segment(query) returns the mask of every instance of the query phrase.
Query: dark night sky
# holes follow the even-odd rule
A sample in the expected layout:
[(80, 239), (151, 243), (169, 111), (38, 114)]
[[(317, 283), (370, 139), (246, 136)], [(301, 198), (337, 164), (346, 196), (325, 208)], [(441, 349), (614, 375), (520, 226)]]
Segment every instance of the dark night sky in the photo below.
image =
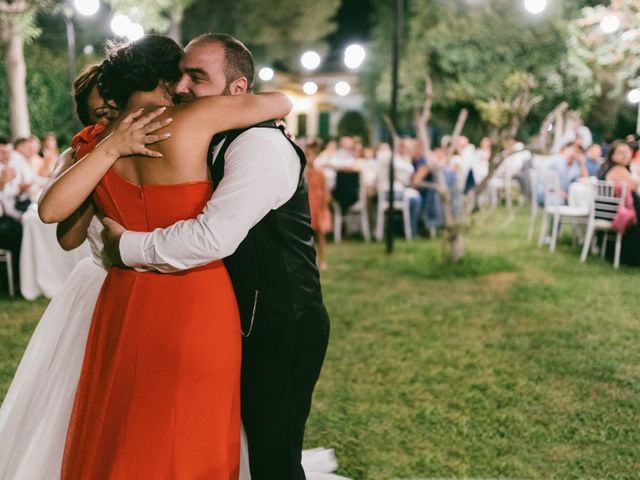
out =
[(341, 49), (345, 45), (352, 42), (362, 42), (367, 41), (369, 36), (371, 16), (373, 11), (372, 0), (343, 0), (336, 17), (338, 24), (338, 30), (333, 34), (328, 39), (332, 49)]

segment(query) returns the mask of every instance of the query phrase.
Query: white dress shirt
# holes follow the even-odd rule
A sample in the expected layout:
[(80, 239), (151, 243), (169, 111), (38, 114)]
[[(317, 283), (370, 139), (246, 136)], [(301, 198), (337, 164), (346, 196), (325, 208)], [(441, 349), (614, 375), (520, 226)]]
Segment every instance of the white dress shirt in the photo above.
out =
[[(294, 194), (298, 184), (301, 166), (297, 153), (280, 131), (272, 128), (254, 128), (242, 133), (229, 146), (224, 157), (225, 164), (224, 175), (204, 210), (196, 219), (184, 220), (163, 229), (157, 229), (152, 232), (125, 232), (120, 239), (120, 252), (124, 264), (139, 271), (154, 270), (166, 273), (179, 271), (200, 266), (233, 254), (249, 231), (253, 227), (271, 211), (284, 205)], [(222, 142), (214, 151), (214, 159), (222, 146)]]
[[(26, 158), (20, 153), (14, 150), (10, 154), (8, 166), (14, 169), (15, 173), (15, 177), (5, 185), (4, 189), (0, 193), (0, 205), (2, 214), (19, 220), (22, 216), (22, 212), (15, 208), (16, 199), (27, 199), (35, 194), (37, 175)], [(20, 192), (20, 184), (31, 184), (31, 187), (23, 193)]]

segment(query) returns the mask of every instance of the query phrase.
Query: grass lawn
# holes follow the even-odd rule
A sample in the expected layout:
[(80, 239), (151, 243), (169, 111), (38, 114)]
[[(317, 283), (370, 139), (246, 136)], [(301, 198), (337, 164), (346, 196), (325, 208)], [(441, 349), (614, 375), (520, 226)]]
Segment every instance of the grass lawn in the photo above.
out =
[[(618, 271), (594, 256), (584, 265), (578, 262), (578, 251), (565, 242), (554, 255), (525, 241), (527, 214), (523, 211), (510, 223), (504, 211), (482, 220), (466, 238), (467, 256), (462, 264), (453, 268), (440, 264), (441, 242), (423, 239), (409, 243), (398, 241), (394, 255), (387, 258), (382, 244), (365, 245), (355, 241), (329, 247), (330, 270), (323, 274), (324, 295), (332, 318), (332, 337), (325, 365), (316, 392), (307, 431), (307, 446), (335, 447), (341, 467), (339, 473), (357, 479), (399, 479), (437, 477), (500, 477), (531, 479), (608, 478), (640, 478), (640, 271), (623, 267)], [(30, 302), (0, 299), (0, 399), (4, 394), (19, 358), (46, 301)]]

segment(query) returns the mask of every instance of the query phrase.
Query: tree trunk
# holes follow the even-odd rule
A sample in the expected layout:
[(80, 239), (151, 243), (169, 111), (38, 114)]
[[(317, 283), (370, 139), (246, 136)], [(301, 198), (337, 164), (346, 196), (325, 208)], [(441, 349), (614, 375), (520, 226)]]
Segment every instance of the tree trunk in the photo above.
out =
[(182, 45), (182, 26), (180, 22), (173, 20), (170, 25), (167, 35), (175, 41), (180, 45)]
[(30, 136), (30, 127), (26, 88), (26, 65), (24, 55), (24, 39), (15, 23), (15, 18), (7, 22), (9, 31), (7, 33), (5, 48), (5, 66), (9, 97), (10, 121), (11, 134), (13, 138), (22, 137)]
[(459, 263), (464, 257), (465, 252), (463, 235), (460, 228), (454, 228), (445, 230), (445, 250), (444, 255), (448, 262), (454, 264)]

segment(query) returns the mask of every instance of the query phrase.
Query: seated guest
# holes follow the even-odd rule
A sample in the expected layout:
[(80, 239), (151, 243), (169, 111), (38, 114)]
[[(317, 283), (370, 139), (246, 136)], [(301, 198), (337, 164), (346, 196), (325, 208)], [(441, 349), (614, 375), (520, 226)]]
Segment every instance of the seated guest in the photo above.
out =
[(450, 169), (456, 174), (457, 184), (457, 188), (462, 192), (467, 193), (476, 183), (473, 172), (475, 167), (476, 157), (475, 146), (471, 144), (466, 136), (459, 136), (455, 142), (454, 155), (450, 161)]
[(374, 149), (370, 147), (364, 147), (362, 154), (362, 173), (361, 177), (366, 193), (367, 199), (375, 196), (377, 192), (377, 163)]
[(589, 146), (586, 151), (585, 158), (585, 166), (588, 172), (589, 176), (597, 176), (599, 170), (602, 164), (602, 147), (598, 144), (594, 143)]
[(59, 156), (59, 151), (56, 136), (51, 132), (47, 132), (42, 139), (42, 154), (43, 162), (40, 169), (36, 169), (39, 176), (45, 177), (49, 177)]
[(574, 113), (569, 115), (567, 126), (571, 125), (558, 139), (552, 150), (555, 153), (560, 151), (562, 146), (571, 143), (577, 144), (580, 148), (585, 149), (589, 147), (593, 142), (591, 130), (586, 126), (583, 123), (580, 117)]
[(0, 137), (0, 193), (4, 190), (5, 186), (15, 178), (15, 172), (14, 168), (9, 165), (10, 154), (13, 148), (11, 143), (9, 143), (5, 137)]
[(34, 144), (30, 138), (17, 138), (13, 144), (13, 149), (10, 153), (9, 164), (16, 172), (16, 176), (6, 187), (3, 198), (3, 206), (5, 210), (5, 214), (9, 214), (18, 220), (31, 203), (31, 198), (37, 195), (44, 184), (40, 183), (36, 172), (32, 167), (29, 160), (34, 152)]
[(321, 270), (325, 270), (329, 267), (326, 262), (325, 251), (325, 235), (332, 230), (332, 220), (329, 208), (330, 194), (328, 190), (323, 172), (315, 166), (315, 162), (320, 151), (320, 144), (311, 142), (305, 148), (305, 153), (307, 161), (307, 165), (305, 171), (308, 187), (308, 197), (311, 221), (311, 226), (314, 232), (318, 266)]
[(0, 249), (11, 250), (12, 256), (13, 271), (16, 283), (19, 284), (18, 276), (19, 268), (19, 257), (22, 235), (22, 226), (19, 220), (21, 212), (15, 209), (15, 200), (17, 196), (17, 174), (16, 170), (10, 163), (12, 151), (12, 146), (5, 137), (0, 137)]
[[(636, 148), (634, 152), (633, 157), (630, 164), (630, 170), (632, 178), (637, 181), (640, 181), (640, 149)], [(636, 147), (639, 145), (635, 142)]]
[[(638, 194), (638, 190), (640, 186), (640, 182), (632, 178), (629, 168), (632, 157), (632, 149), (625, 141), (616, 141), (611, 146), (606, 159), (598, 173), (598, 179), (603, 180), (625, 183), (630, 192), (632, 192), (634, 206), (637, 218), (640, 219), (640, 198)], [(640, 265), (640, 225), (636, 225), (628, 226), (622, 238), (621, 262), (631, 265)]]
[[(443, 214), (441, 201), (438, 193), (435, 189), (425, 186), (424, 183), (435, 183), (435, 179), (431, 171), (427, 158), (425, 157), (421, 142), (417, 142), (413, 162), (415, 172), (412, 179), (412, 183), (419, 193), (422, 200), (422, 208), (421, 217), (423, 222), (431, 237), (435, 237), (437, 228), (443, 224)], [(438, 164), (442, 164), (442, 159), (437, 159), (443, 155), (442, 149), (438, 149), (429, 153)]]
[(561, 148), (560, 153), (549, 160), (548, 169), (557, 172), (559, 179), (559, 185), (562, 192), (562, 196), (566, 199), (568, 195), (569, 185), (580, 178), (589, 176), (587, 169), (586, 169), (584, 156), (581, 151), (574, 143), (570, 143)]
[(31, 149), (30, 154), (27, 158), (33, 170), (39, 175), (40, 175), (39, 171), (44, 168), (44, 158), (39, 154), (41, 147), (41, 143), (38, 137), (34, 135), (32, 135), (28, 138), (31, 143)]
[(507, 155), (496, 173), (498, 176), (505, 180), (512, 179), (518, 183), (522, 195), (529, 197), (531, 193), (530, 176), (530, 171), (532, 167), (532, 153), (525, 146), (522, 142), (518, 141), (515, 137), (510, 137), (506, 143), (506, 149)]
[[(411, 187), (414, 168), (411, 163), (411, 155), (406, 155), (408, 152), (407, 147), (412, 142), (400, 142), (397, 152), (394, 159), (394, 197), (395, 201), (408, 199), (409, 203), (410, 215), (412, 227), (412, 236), (417, 235), (417, 225), (422, 207), (422, 200), (418, 191)], [(378, 186), (378, 195), (388, 195), (390, 183), (389, 178), (389, 168), (391, 161), (392, 153), (388, 144), (381, 144), (378, 149), (377, 154), (377, 162), (378, 170), (377, 174)]]
[(483, 137), (480, 142), (479, 146), (475, 152), (475, 156), (476, 156), (473, 168), (473, 173), (476, 183), (480, 182), (488, 175), (493, 146), (490, 137)]
[(359, 158), (357, 154), (358, 152), (358, 145), (363, 146), (357, 137), (349, 136), (344, 136), (339, 139), (338, 147), (331, 158), (328, 166), (337, 171), (349, 171), (351, 172), (360, 170)]

